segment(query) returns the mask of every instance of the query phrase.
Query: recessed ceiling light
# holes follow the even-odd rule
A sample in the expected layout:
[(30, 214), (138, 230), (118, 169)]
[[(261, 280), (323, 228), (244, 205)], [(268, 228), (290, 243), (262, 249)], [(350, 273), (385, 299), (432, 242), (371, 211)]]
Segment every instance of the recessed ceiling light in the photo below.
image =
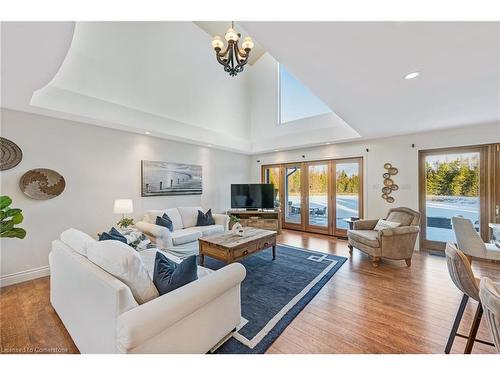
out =
[(275, 148), (274, 152), (278, 152), (280, 150), (276, 149)]
[(330, 145), (331, 143), (330, 142), (326, 142), (325, 145)]
[(146, 135), (150, 135), (151, 133), (148, 131), (145, 132)]
[(406, 74), (404, 77), (405, 80), (408, 80), (413, 79), (419, 76), (420, 74), (420, 72), (413, 72)]
[(210, 144), (208, 144), (207, 147), (212, 147), (212, 145)]

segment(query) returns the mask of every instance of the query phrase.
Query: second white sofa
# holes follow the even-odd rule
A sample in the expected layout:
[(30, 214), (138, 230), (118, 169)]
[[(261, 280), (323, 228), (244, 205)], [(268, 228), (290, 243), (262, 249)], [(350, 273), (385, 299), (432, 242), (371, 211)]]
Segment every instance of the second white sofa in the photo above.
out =
[[(224, 232), (228, 230), (229, 222), (229, 216), (224, 214), (213, 214), (215, 224), (206, 226), (197, 226), (198, 211), (206, 212), (202, 207), (179, 207), (177, 208), (169, 208), (161, 210), (152, 210), (148, 211), (141, 221), (135, 224), (136, 228), (145, 234), (155, 243), (158, 248), (168, 252), (182, 259), (192, 255), (198, 255), (199, 251), (198, 240), (201, 237)], [(165, 212), (172, 221), (174, 227), (172, 232), (166, 228), (155, 224), (157, 215), (161, 217)]]

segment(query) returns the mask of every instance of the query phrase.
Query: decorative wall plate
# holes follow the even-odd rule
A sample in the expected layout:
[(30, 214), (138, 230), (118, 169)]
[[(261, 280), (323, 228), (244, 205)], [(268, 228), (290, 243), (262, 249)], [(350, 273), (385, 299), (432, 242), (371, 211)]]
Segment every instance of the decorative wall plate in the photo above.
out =
[(390, 186), (394, 184), (393, 180), (389, 178), (388, 179), (384, 179), (384, 185), (386, 186)]
[(20, 180), (19, 185), (22, 192), (31, 198), (41, 200), (51, 199), (61, 194), (65, 188), (65, 179), (57, 172), (53, 170), (39, 168), (41, 169), (34, 169), (30, 170), (23, 175)]
[(7, 170), (12, 168), (18, 165), (21, 161), (23, 156), (22, 151), (18, 146), (18, 145), (11, 141), (5, 138), (0, 137), (0, 170)]
[(391, 163), (385, 163), (383, 168), (388, 171), (382, 174), (384, 179), (383, 182), (384, 186), (382, 189), (382, 198), (386, 200), (387, 203), (392, 203), (396, 200), (390, 196), (391, 193), (399, 189), (399, 186), (395, 184), (391, 177), (398, 173), (398, 168), (393, 167)]

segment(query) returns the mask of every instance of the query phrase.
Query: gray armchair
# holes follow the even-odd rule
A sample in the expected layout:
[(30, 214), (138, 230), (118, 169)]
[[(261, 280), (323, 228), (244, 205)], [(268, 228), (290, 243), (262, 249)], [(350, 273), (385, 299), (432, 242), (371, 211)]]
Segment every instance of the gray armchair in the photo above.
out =
[(352, 255), (353, 248), (357, 248), (371, 256), (373, 266), (377, 267), (382, 257), (392, 259), (401, 260), (405, 260), (408, 267), (411, 267), (411, 259), (419, 231), (420, 213), (409, 208), (403, 207), (389, 209), (386, 220), (400, 223), (399, 227), (387, 229), (379, 231), (374, 230), (378, 220), (361, 220), (354, 222), (353, 230), (348, 230), (348, 243), (349, 251)]

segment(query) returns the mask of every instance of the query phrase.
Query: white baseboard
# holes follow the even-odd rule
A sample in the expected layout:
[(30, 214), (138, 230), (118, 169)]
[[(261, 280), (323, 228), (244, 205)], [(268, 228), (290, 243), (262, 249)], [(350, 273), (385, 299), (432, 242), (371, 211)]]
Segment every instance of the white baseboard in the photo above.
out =
[(50, 271), (49, 266), (45, 266), (41, 267), (6, 275), (0, 276), (0, 287), (2, 287), (34, 279), (50, 275)]

